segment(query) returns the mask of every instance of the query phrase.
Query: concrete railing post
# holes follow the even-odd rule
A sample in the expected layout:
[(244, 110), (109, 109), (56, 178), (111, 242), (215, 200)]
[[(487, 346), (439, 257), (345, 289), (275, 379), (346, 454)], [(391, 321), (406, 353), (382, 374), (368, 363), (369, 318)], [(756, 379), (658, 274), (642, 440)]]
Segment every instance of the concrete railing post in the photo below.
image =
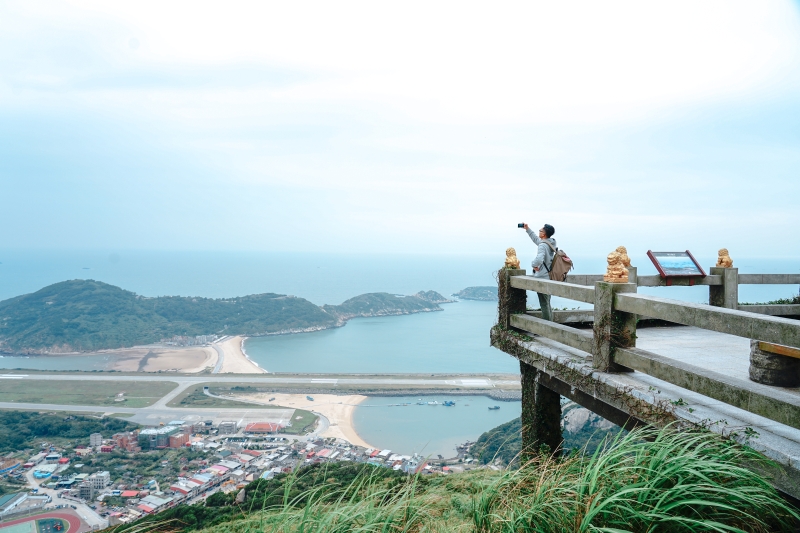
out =
[(595, 282), (595, 288), (593, 347), (593, 367), (603, 372), (626, 372), (631, 370), (626, 367), (614, 363), (614, 350), (618, 347), (635, 347), (637, 315), (621, 312), (615, 310), (614, 301), (616, 293), (637, 293), (637, 285), (633, 283), (619, 283)]
[(638, 278), (637, 267), (631, 266), (627, 267), (628, 273), (629, 283), (633, 284), (638, 286)]
[(510, 317), (515, 314), (525, 313), (527, 309), (527, 291), (523, 289), (516, 289), (511, 287), (510, 282), (510, 277), (515, 276), (522, 276), (526, 274), (525, 269), (508, 269), (504, 268), (498, 271), (498, 325), (507, 330), (510, 326)]
[(738, 309), (738, 268), (710, 267), (710, 275), (718, 275), (722, 277), (723, 285), (713, 285), (709, 286), (709, 305), (731, 309)]

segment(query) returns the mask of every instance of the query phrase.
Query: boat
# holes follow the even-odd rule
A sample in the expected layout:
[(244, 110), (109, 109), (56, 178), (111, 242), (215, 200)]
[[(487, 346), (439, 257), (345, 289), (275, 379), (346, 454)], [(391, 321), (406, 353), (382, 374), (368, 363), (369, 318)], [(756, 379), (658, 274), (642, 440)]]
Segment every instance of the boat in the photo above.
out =
[(445, 406), (455, 406), (455, 401), (444, 401), (443, 404)]
[(272, 397), (268, 400), (271, 402), (275, 400), (277, 398), (273, 397)]
[(314, 401), (314, 398), (310, 396), (306, 396), (306, 399), (309, 401)]
[(498, 406), (489, 406), (488, 409), (491, 410), (498, 410), (501, 408)]
[(426, 403), (429, 405), (439, 405), (439, 402), (435, 400), (434, 401), (430, 401)]
[(416, 405), (427, 405), (426, 402), (422, 401), (420, 401), (416, 403), (418, 404)]

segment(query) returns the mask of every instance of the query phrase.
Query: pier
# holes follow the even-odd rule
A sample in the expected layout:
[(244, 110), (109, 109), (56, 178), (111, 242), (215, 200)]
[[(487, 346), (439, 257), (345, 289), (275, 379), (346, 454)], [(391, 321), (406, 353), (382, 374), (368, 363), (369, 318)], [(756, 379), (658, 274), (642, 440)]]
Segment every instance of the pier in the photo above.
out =
[[(738, 287), (742, 284), (800, 284), (799, 274), (739, 274), (736, 268), (712, 268), (706, 277), (665, 279), (658, 276), (637, 276), (636, 267), (630, 267), (628, 283), (604, 283), (602, 275), (574, 275), (561, 282), (527, 276), (525, 270), (500, 269), (498, 276), (498, 321), (491, 331), (491, 344), (519, 360), (522, 386), (522, 450), (558, 450), (561, 446), (560, 395), (570, 399), (624, 428), (645, 424), (656, 427), (670, 425), (702, 427), (755, 449), (774, 462), (768, 469), (753, 465), (783, 493), (800, 500), (800, 305), (738, 305)], [(592, 310), (554, 311), (553, 321), (542, 320), (539, 312), (527, 309), (527, 290), (594, 305)], [(637, 288), (672, 285), (708, 285), (708, 304), (699, 304), (637, 293)]]

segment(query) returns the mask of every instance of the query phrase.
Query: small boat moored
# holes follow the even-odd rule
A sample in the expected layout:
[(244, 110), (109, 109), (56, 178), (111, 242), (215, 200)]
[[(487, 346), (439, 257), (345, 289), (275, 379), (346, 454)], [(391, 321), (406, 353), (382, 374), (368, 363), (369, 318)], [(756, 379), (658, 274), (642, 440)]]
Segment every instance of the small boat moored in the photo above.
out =
[(500, 406), (489, 406), (488, 409), (491, 410), (499, 410), (500, 408)]

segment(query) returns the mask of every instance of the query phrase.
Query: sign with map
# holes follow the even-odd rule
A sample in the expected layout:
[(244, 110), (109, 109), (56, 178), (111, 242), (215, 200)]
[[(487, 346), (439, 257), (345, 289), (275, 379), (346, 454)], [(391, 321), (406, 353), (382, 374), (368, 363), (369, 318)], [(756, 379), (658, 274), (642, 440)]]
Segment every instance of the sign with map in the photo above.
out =
[(689, 251), (679, 252), (653, 252), (648, 250), (647, 254), (655, 266), (662, 278), (677, 277), (705, 277), (706, 275), (702, 268)]

